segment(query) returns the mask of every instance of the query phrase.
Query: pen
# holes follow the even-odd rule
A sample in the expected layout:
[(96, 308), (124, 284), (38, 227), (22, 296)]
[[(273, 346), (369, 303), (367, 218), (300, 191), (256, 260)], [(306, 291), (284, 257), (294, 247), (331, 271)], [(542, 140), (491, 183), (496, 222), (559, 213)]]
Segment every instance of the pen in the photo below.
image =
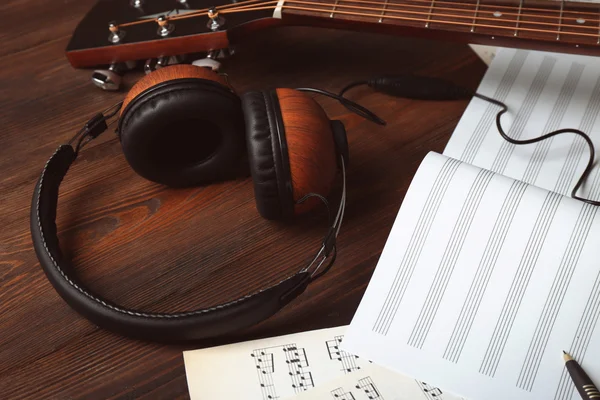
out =
[(600, 393), (590, 378), (576, 361), (567, 353), (563, 350), (563, 357), (565, 361), (565, 365), (574, 383), (582, 398), (583, 399), (600, 399)]

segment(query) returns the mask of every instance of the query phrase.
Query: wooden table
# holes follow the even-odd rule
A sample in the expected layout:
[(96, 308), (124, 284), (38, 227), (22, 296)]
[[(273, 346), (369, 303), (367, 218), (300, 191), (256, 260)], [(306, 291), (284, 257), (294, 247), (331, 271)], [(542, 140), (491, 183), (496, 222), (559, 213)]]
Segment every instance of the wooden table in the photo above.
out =
[[(168, 399), (188, 397), (182, 350), (348, 324), (368, 283), (404, 195), (421, 160), (429, 150), (441, 152), (468, 102), (464, 101), (431, 103), (392, 98), (364, 89), (351, 90), (350, 97), (373, 109), (389, 122), (385, 128), (363, 120), (329, 98), (317, 98), (331, 118), (341, 119), (347, 126), (351, 156), (348, 174), (348, 206), (339, 241), (338, 260), (332, 269), (278, 315), (238, 335), (185, 346), (169, 346), (130, 340), (97, 328), (70, 309), (48, 283), (33, 252), (29, 229), (29, 209), (33, 187), (43, 165), (59, 143), (64, 142), (94, 113), (120, 100), (123, 94), (103, 92), (90, 84), (90, 71), (72, 69), (63, 54), (71, 32), (94, 0), (11, 0), (0, 5), (3, 17), (0, 80), (1, 117), (0, 176), (0, 266), (0, 392), (3, 399), (128, 398)], [(274, 282), (300, 268), (318, 246), (324, 230), (323, 213), (288, 226), (263, 220), (256, 213), (251, 182), (247, 177), (208, 187), (174, 190), (143, 180), (129, 168), (111, 131), (88, 146), (71, 169), (61, 189), (58, 224), (63, 251), (72, 258), (83, 279), (96, 291), (123, 305), (155, 311), (186, 310), (225, 301)], [(250, 37), (223, 66), (238, 91), (271, 86), (285, 87), (312, 86), (334, 91), (352, 81), (380, 73), (413, 72), (444, 77), (475, 88), (485, 71), (485, 65), (464, 45), (317, 29), (283, 28)], [(127, 76), (128, 88), (141, 75)]]

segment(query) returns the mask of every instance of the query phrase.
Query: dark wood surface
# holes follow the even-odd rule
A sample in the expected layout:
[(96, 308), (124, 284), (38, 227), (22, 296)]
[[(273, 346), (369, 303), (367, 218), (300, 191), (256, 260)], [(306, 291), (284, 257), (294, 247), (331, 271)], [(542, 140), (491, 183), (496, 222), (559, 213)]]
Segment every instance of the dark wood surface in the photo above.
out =
[[(41, 168), (59, 143), (67, 141), (92, 114), (120, 100), (125, 93), (106, 93), (90, 85), (90, 71), (71, 69), (63, 53), (72, 31), (94, 0), (35, 1), (13, 0), (0, 4), (3, 17), (0, 80), (1, 117), (0, 176), (0, 266), (0, 392), (5, 399), (138, 398), (165, 399), (188, 398), (182, 350), (218, 344), (348, 324), (369, 281), (410, 181), (423, 157), (430, 151), (441, 152), (468, 102), (464, 101), (431, 103), (391, 98), (362, 88), (351, 91), (349, 96), (374, 110), (390, 123), (382, 128), (353, 115), (331, 99), (317, 98), (331, 118), (341, 119), (347, 126), (352, 160), (348, 172), (348, 206), (339, 241), (339, 257), (332, 270), (276, 316), (238, 335), (185, 346), (168, 346), (131, 340), (99, 329), (72, 311), (49, 285), (34, 255), (28, 225), (32, 190)], [(83, 280), (99, 292), (122, 305), (156, 311), (185, 310), (226, 301), (272, 283), (300, 268), (317, 247), (324, 229), (323, 213), (288, 225), (263, 221), (256, 212), (250, 179), (246, 177), (214, 186), (174, 190), (142, 180), (127, 166), (115, 136), (110, 131), (86, 148), (68, 175), (61, 189), (58, 223), (62, 248), (73, 260)], [(237, 47), (237, 53), (224, 65), (233, 86), (241, 92), (252, 88), (313, 86), (336, 91), (348, 82), (381, 73), (410, 71), (444, 77), (475, 88), (485, 71), (485, 65), (465, 46), (431, 41), (304, 28), (283, 28), (251, 37)], [(128, 88), (140, 76), (127, 76)]]

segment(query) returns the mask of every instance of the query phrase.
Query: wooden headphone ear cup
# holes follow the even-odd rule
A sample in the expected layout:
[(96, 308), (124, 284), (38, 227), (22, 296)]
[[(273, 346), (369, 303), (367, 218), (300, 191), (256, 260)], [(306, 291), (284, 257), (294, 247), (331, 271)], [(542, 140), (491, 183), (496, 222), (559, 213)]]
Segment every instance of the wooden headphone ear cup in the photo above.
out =
[(189, 186), (210, 183), (235, 177), (245, 149), (244, 128), (243, 117), (239, 98), (224, 86), (213, 81), (195, 78), (179, 78), (161, 82), (148, 88), (130, 101), (126, 107), (119, 121), (119, 132), (123, 152), (132, 169), (142, 177), (155, 182), (176, 187)]
[(295, 214), (303, 213), (321, 204), (318, 199), (312, 198), (301, 204), (294, 204), (300, 199), (310, 193), (315, 193), (325, 196), (329, 196), (337, 171), (337, 160), (336, 149), (330, 121), (325, 112), (319, 104), (305, 93), (290, 89), (280, 89), (276, 90), (282, 117), (286, 137), (293, 194), (294, 210)]
[(162, 83), (178, 79), (196, 78), (211, 81), (220, 84), (229, 89), (231, 88), (225, 79), (214, 71), (193, 65), (187, 64), (180, 64), (165, 67), (158, 69), (143, 77), (131, 88), (124, 100), (121, 109), (121, 116), (132, 100), (142, 93), (151, 88)]

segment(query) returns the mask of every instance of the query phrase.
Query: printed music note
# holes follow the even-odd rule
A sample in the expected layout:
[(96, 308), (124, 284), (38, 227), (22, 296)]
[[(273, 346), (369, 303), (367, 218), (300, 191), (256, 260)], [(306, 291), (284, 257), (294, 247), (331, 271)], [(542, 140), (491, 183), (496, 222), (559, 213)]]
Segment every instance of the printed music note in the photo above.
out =
[(251, 354), (251, 356), (254, 360), (257, 369), (258, 377), (262, 395), (264, 400), (278, 399), (279, 397), (276, 393), (272, 375), (275, 373), (275, 369), (274, 356), (271, 350), (268, 348), (254, 350)]
[[(306, 400), (388, 400), (399, 398), (429, 400), (422, 394), (423, 390), (414, 379), (378, 367), (367, 360), (342, 351), (340, 347), (346, 327), (337, 327), (245, 342), (184, 352), (187, 381), (191, 400), (219, 399), (268, 400), (281, 400), (290, 398)], [(460, 400), (444, 392), (443, 400)], [(442, 400), (441, 396), (432, 400)]]
[(344, 351), (339, 348), (344, 336), (340, 335), (334, 337), (334, 340), (330, 340), (326, 341), (326, 344), (330, 359), (340, 361), (342, 365), (342, 369), (346, 374), (355, 370), (359, 370), (361, 368), (356, 363), (356, 361), (359, 357), (351, 354)]
[(271, 373), (275, 373), (273, 354), (269, 352), (265, 349), (260, 349), (254, 351), (251, 355), (255, 360), (257, 369), (264, 374)]
[(425, 382), (417, 381), (418, 384), (421, 389), (426, 397), (430, 400), (438, 400), (442, 398), (441, 396), (443, 395), (442, 391), (438, 388), (430, 385)]
[(339, 387), (334, 390), (331, 391), (332, 398), (338, 400), (356, 400), (356, 399), (352, 393), (353, 392), (345, 392), (343, 388)]
[(356, 386), (357, 389), (362, 389), (369, 399), (377, 399), (384, 400), (374, 383), (371, 377), (366, 377), (359, 380)]
[(286, 361), (288, 368), (288, 373), (292, 382), (292, 386), (295, 392), (297, 393), (305, 391), (309, 388), (314, 387), (314, 383), (311, 371), (305, 371), (309, 367), (309, 363), (305, 348), (299, 348), (294, 344), (287, 344), (289, 345), (284, 345), (282, 349), (285, 355)]

